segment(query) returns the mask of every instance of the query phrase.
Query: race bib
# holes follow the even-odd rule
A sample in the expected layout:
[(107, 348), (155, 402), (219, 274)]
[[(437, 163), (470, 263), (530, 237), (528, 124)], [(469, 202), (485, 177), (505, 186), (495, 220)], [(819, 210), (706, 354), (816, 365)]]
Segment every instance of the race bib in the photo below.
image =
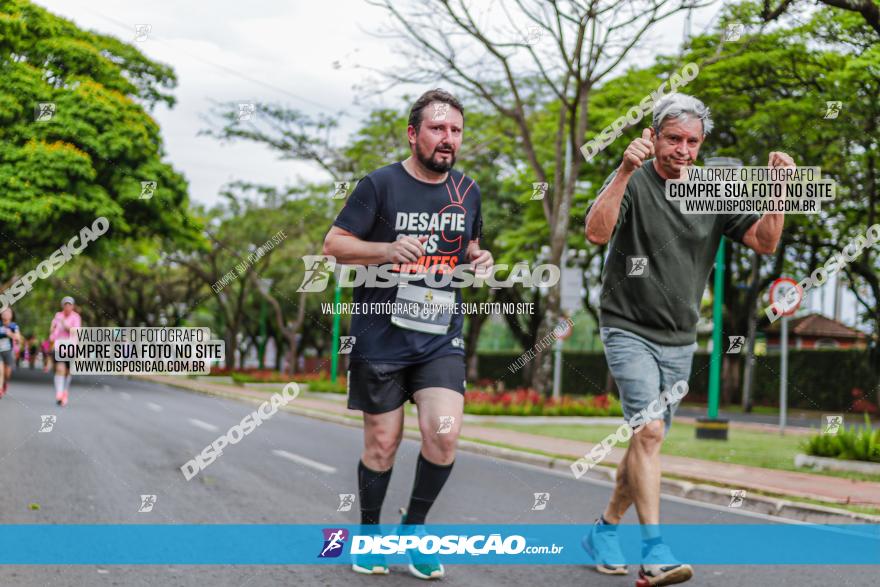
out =
[(450, 325), (455, 301), (455, 293), (405, 283), (401, 283), (398, 287), (391, 320), (392, 324), (402, 328), (437, 335), (447, 334)]
[(7, 337), (2, 337), (4, 338), (0, 338), (0, 352), (4, 352), (12, 350), (12, 343), (11, 339)]

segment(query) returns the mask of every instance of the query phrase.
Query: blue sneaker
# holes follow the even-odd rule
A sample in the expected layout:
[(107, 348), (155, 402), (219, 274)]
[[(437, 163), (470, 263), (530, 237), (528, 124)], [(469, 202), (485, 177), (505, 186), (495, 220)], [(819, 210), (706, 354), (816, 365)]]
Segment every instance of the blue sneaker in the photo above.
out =
[(598, 519), (588, 534), (582, 538), (582, 545), (585, 550), (596, 562), (596, 570), (602, 574), (615, 575), (624, 575), (628, 574), (625, 558), (620, 548), (615, 525), (601, 524)]
[(693, 577), (693, 568), (688, 564), (683, 564), (676, 559), (667, 545), (661, 542), (654, 545), (643, 557), (640, 573), (640, 577), (646, 581), (648, 586), (661, 586), (682, 583)]
[[(443, 566), (439, 561), (438, 555), (434, 554), (425, 554), (421, 553), (416, 549), (409, 549), (410, 563), (408, 567), (411, 574), (419, 579), (428, 580), (436, 580), (445, 577), (445, 570)], [(423, 525), (413, 525), (405, 532), (401, 530), (401, 534), (421, 536), (427, 535)], [(405, 508), (401, 508), (401, 526), (406, 526), (406, 512)]]
[(385, 575), (389, 574), (389, 569), (384, 555), (378, 554), (366, 553), (362, 554), (352, 555), (352, 569), (356, 572), (361, 574), (376, 575)]

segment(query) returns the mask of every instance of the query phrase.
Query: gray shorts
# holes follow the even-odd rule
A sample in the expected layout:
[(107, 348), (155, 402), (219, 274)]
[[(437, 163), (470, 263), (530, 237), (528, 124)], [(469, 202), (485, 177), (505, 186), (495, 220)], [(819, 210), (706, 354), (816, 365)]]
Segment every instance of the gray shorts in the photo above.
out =
[[(670, 390), (676, 382), (689, 379), (693, 356), (698, 343), (681, 346), (668, 346), (657, 344), (629, 331), (612, 327), (601, 327), (600, 337), (605, 347), (606, 361), (619, 390), (624, 416), (628, 422), (641, 411), (647, 409), (652, 402), (660, 399), (660, 392)], [(667, 405), (663, 414), (667, 434), (680, 401)]]
[(14, 364), (14, 360), (13, 351), (9, 350), (10, 351), (4, 351), (0, 352), (0, 363), (11, 366)]

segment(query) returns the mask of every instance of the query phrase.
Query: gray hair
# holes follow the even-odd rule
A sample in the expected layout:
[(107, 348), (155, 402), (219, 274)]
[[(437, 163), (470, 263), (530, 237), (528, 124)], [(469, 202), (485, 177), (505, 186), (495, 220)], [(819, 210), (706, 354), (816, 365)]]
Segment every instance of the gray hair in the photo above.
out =
[(670, 93), (662, 98), (655, 104), (653, 112), (653, 127), (655, 135), (659, 134), (662, 123), (668, 118), (675, 119), (694, 117), (702, 122), (704, 135), (708, 135), (714, 127), (709, 108), (700, 100), (690, 95), (679, 93)]

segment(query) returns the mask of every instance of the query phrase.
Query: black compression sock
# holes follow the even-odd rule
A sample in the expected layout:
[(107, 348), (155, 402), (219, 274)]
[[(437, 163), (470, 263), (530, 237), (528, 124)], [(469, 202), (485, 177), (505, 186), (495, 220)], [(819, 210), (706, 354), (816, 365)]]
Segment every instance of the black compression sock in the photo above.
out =
[(610, 529), (616, 529), (618, 525), (619, 524), (612, 524), (609, 522), (604, 518), (604, 514), (599, 516), (601, 517), (598, 520), (598, 524), (601, 526), (606, 526)]
[(405, 520), (405, 524), (424, 524), (428, 512), (436, 499), (449, 476), (454, 463), (447, 465), (438, 465), (430, 462), (420, 453), (418, 459), (413, 489)]
[(363, 462), (359, 460), (358, 469), (358, 483), (360, 499), (361, 524), (378, 524), (382, 505), (386, 494), (393, 467), (383, 472), (375, 471), (365, 466)]

